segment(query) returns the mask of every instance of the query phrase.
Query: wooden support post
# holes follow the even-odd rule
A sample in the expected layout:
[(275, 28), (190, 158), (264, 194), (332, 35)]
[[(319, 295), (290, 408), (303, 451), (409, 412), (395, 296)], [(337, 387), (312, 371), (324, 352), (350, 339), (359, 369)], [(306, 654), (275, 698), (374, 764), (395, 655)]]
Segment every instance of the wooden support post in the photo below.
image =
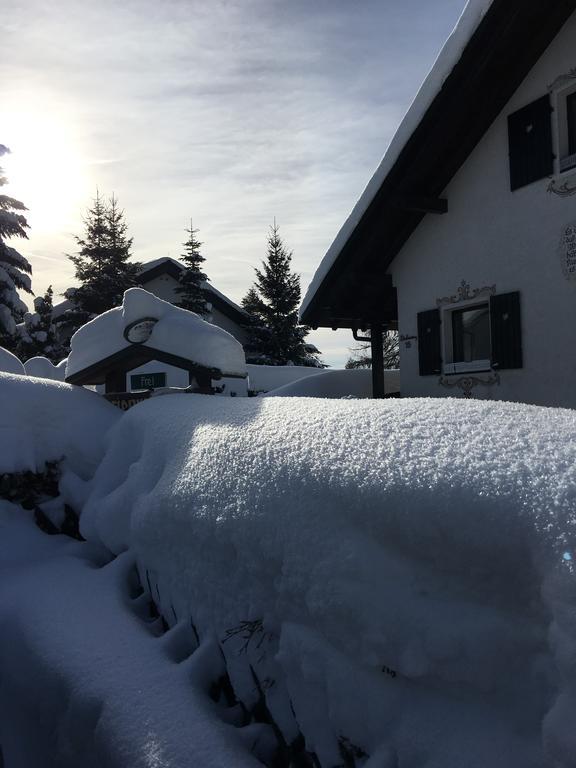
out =
[(385, 398), (384, 370), (383, 345), (383, 326), (379, 323), (372, 323), (370, 333), (371, 341), (372, 375), (373, 398)]
[(105, 393), (108, 394), (113, 393), (126, 392), (126, 370), (116, 370), (106, 374), (105, 383)]

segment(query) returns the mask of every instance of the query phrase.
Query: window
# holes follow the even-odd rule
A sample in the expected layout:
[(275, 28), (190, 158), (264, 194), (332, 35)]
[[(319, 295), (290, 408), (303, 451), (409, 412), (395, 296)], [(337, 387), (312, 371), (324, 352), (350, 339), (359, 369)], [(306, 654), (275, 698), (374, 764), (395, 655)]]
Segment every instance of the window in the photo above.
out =
[(518, 292), (492, 295), (488, 301), (425, 311), (418, 314), (419, 375), (454, 374), (494, 369), (503, 370), (523, 367), (521, 335), (520, 296)]
[(563, 172), (576, 168), (576, 88), (565, 90), (557, 94), (558, 139), (559, 159), (559, 172)]
[(549, 96), (544, 96), (510, 115), (508, 119), (510, 178), (511, 189), (515, 190), (538, 180), (552, 175), (554, 171), (554, 156), (552, 142), (552, 123), (551, 116), (552, 110)]
[(455, 373), (460, 371), (485, 370), (490, 369), (490, 328), (489, 305), (487, 302), (480, 305), (472, 306), (445, 312), (446, 320), (446, 335), (445, 342), (448, 353), (447, 358), (451, 360), (445, 364), (444, 369), (446, 373)]

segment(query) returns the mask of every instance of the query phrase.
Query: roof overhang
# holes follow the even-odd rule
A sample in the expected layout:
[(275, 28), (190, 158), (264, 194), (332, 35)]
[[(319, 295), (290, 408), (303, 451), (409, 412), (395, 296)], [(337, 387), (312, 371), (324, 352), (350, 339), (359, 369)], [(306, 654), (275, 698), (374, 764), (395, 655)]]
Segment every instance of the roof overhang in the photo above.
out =
[(391, 316), (395, 303), (395, 293), (386, 270), (427, 213), (437, 215), (446, 212), (443, 191), (576, 7), (576, 0), (494, 0), (436, 95), (302, 313), (301, 322), (317, 327), (353, 327), (361, 319), (393, 326), (398, 314)]
[(188, 371), (207, 374), (213, 379), (221, 379), (222, 373), (218, 368), (208, 368), (188, 359), (175, 355), (144, 345), (135, 344), (122, 349), (95, 363), (65, 378), (66, 383), (78, 385), (92, 385), (105, 383), (107, 376), (114, 372), (123, 372), (131, 370), (153, 360), (171, 365)]

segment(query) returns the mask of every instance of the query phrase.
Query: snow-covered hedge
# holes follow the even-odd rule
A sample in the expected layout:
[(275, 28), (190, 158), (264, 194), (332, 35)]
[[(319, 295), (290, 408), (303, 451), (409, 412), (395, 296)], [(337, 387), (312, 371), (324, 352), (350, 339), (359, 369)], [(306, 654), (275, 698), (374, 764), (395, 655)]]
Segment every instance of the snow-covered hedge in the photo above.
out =
[(281, 398), (229, 400), (186, 395), (148, 401), (130, 410), (112, 430), (81, 521), (83, 534), (118, 553), (130, 546), (167, 619), (192, 620), (201, 633), (215, 633), (227, 655), (233, 684), (245, 696), (255, 689), (247, 664), (266, 682), (269, 707), (288, 732), (293, 714), (323, 767), (342, 763), (342, 744), (357, 754), (369, 754), (377, 766), (415, 765), (430, 768), (572, 766), (574, 761), (576, 627), (572, 619), (576, 584), (573, 566), (576, 544), (576, 412), (512, 404), (457, 400), (335, 401)]
[(81, 388), (57, 382), (25, 376), (0, 373), (0, 473), (39, 472), (44, 470), (46, 463), (66, 459), (70, 468), (80, 477), (86, 478), (91, 477), (104, 452), (104, 433), (121, 417), (121, 412), (98, 395)]

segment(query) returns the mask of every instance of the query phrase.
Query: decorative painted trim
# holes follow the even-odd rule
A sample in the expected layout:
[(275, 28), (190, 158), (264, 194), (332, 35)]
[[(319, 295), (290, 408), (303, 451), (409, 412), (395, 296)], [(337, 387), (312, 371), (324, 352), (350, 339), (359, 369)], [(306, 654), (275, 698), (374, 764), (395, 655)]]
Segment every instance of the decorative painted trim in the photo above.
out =
[(570, 83), (576, 79), (576, 66), (568, 72), (557, 77), (548, 87), (548, 91), (551, 93), (561, 87)]
[(558, 254), (563, 274), (566, 280), (572, 281), (576, 281), (576, 221), (573, 221), (564, 228), (558, 250)]
[[(561, 185), (557, 186), (557, 180), (553, 179), (549, 184), (546, 192), (555, 194), (561, 197), (568, 197), (576, 194), (576, 176), (572, 176), (571, 178), (564, 181)], [(573, 185), (570, 186), (571, 181)]]
[(468, 399), (472, 397), (472, 390), (479, 385), (486, 386), (500, 385), (500, 376), (496, 371), (485, 377), (467, 375), (456, 378), (444, 376), (441, 376), (437, 383), (446, 388), (452, 388), (456, 387), (462, 390), (464, 397)]
[(487, 286), (471, 289), (469, 284), (463, 279), (455, 294), (450, 296), (435, 299), (437, 307), (454, 304), (475, 299), (482, 297), (494, 295), (496, 292), (496, 285)]
[(400, 335), (399, 340), (400, 342), (405, 344), (405, 349), (410, 349), (412, 345), (412, 341), (416, 341), (419, 337), (412, 335)]

